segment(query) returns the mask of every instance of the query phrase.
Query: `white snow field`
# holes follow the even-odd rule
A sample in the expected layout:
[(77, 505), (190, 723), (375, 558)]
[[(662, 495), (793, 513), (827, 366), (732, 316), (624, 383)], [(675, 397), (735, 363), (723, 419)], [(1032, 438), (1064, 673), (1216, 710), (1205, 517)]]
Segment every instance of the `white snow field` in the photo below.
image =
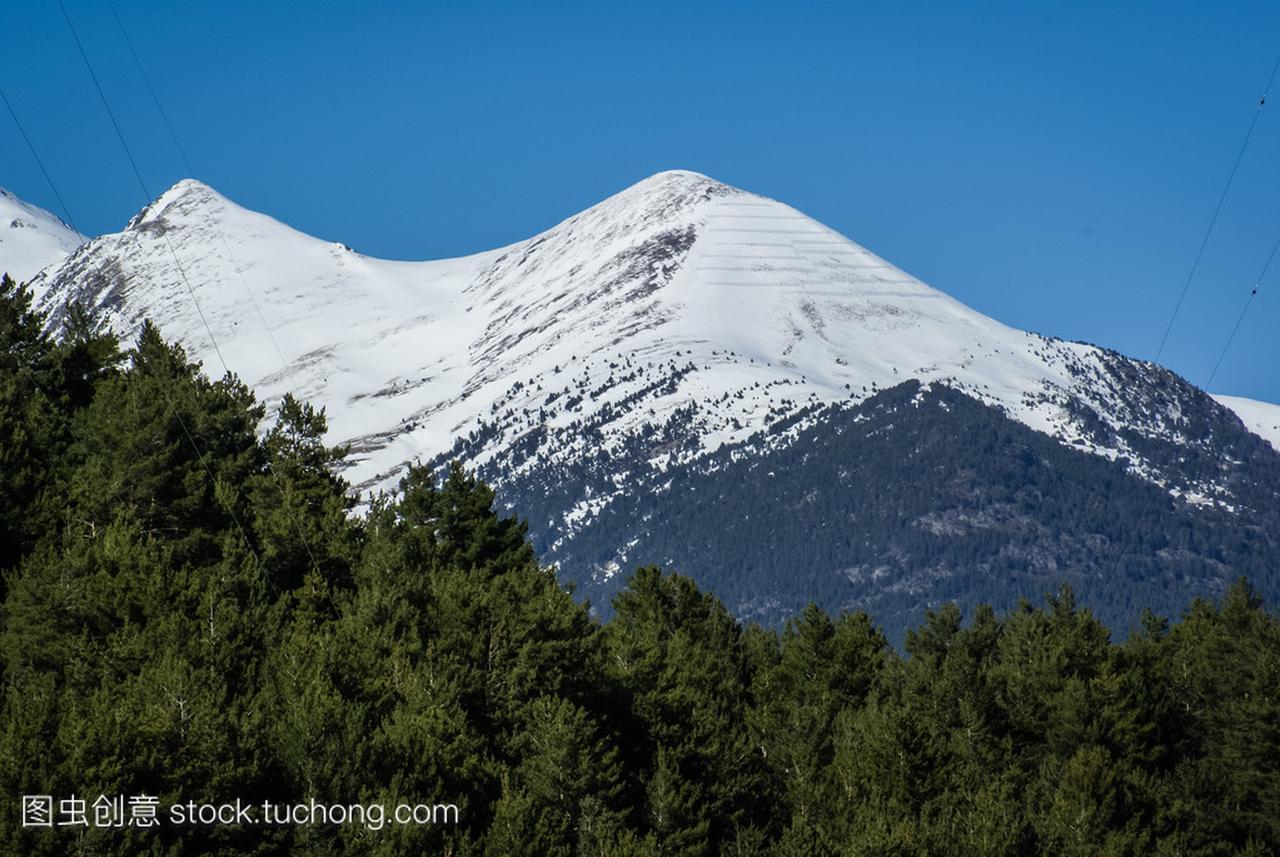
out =
[(1235, 396), (1215, 395), (1215, 399), (1234, 412), (1240, 418), (1247, 428), (1270, 442), (1273, 447), (1280, 451), (1280, 405)]
[[(363, 490), (392, 486), (408, 462), (447, 452), (458, 436), (487, 427), (481, 461), (500, 456), (514, 444), (594, 419), (601, 432), (575, 448), (609, 446), (692, 405), (696, 411), (694, 448), (655, 455), (693, 455), (748, 437), (778, 413), (816, 403), (857, 400), (911, 378), (948, 383), (1069, 445), (1145, 467), (1121, 439), (1085, 430), (1081, 407), (1104, 424), (1176, 440), (1178, 407), (1156, 397), (1134, 401), (1116, 368), (1118, 360), (1154, 378), (1165, 371), (1092, 346), (1058, 340), (1007, 327), (930, 287), (785, 203), (729, 187), (695, 172), (673, 171), (656, 174), (527, 240), (477, 255), (432, 262), (385, 262), (301, 233), (267, 216), (243, 209), (199, 181), (183, 180), (135, 217), (123, 231), (94, 239), (34, 277), (41, 306), (54, 314), (71, 297), (96, 307), (128, 338), (149, 317), (218, 375), (226, 365), (270, 403), (289, 391), (327, 409), (331, 441), (353, 444), (347, 477)], [(546, 456), (576, 455), (572, 444), (545, 448)]]
[(44, 268), (62, 260), (87, 239), (50, 212), (25, 202), (9, 191), (0, 186), (0, 274), (7, 273), (20, 283), (28, 280)]

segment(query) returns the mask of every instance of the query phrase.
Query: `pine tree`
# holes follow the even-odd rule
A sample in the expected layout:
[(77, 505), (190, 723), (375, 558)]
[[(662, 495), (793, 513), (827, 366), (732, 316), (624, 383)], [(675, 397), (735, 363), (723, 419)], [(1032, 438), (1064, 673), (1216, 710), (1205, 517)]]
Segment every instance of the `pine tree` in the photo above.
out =
[(32, 292), (5, 275), (0, 278), (0, 599), (4, 593), (4, 571), (15, 568), (22, 557), (31, 550), (41, 533), (51, 526), (50, 520), (35, 509), (38, 498), (51, 487), (56, 459), (66, 443), (54, 393), (49, 391), (53, 383), (53, 345), (43, 331), (44, 316), (32, 309)]
[(633, 763), (645, 770), (647, 817), (665, 854), (712, 854), (748, 826), (769, 827), (765, 763), (743, 726), (747, 713), (749, 679), (740, 628), (716, 598), (699, 592), (690, 579), (649, 567), (638, 569), (614, 603), (615, 616), (607, 628), (610, 670), (614, 678), (628, 694), (641, 733)]
[(328, 587), (347, 590), (352, 584), (352, 570), (358, 558), (360, 533), (347, 516), (356, 502), (335, 470), (348, 451), (343, 447), (328, 447), (323, 440), (328, 425), (324, 413), (286, 393), (275, 422), (262, 441), (267, 459), (265, 470), (251, 482), (254, 531), (264, 567), (269, 570), (272, 588), (283, 593), (300, 587), (309, 574), (315, 574)]
[(865, 614), (844, 614), (834, 621), (812, 603), (801, 615), (786, 625), (776, 663), (754, 675), (754, 697), (757, 702), (752, 719), (763, 756), (781, 781), (779, 787), (791, 826), (785, 839), (790, 850), (803, 849), (815, 854), (831, 852), (837, 838), (828, 813), (838, 804), (833, 763), (835, 721), (841, 711), (862, 706), (887, 662), (887, 644)]
[(263, 473), (265, 458), (254, 433), (263, 413), (246, 387), (232, 376), (213, 383), (204, 378), (179, 346), (166, 344), (155, 327), (147, 323), (129, 355), (129, 372), (102, 381), (92, 403), (76, 415), (68, 458), (73, 469), (68, 478), (68, 525), (89, 538), (121, 509), (131, 510), (148, 536), (164, 540), (175, 551), (174, 562), (200, 564), (215, 561), (220, 553), (219, 532), (235, 530), (242, 547), (248, 547), (247, 506), (244, 485), (250, 477)]
[(617, 809), (623, 788), (617, 750), (606, 745), (587, 712), (566, 700), (546, 697), (534, 701), (525, 709), (526, 722), (517, 740), (520, 758), (496, 806), (494, 826), (488, 840), (486, 852), (493, 855), (540, 855), (570, 857), (584, 851), (596, 850), (617, 837), (623, 830), (621, 814)]
[(1122, 644), (1063, 588), (1040, 609), (1024, 603), (1003, 617), (979, 606), (967, 622), (955, 604), (929, 612), (898, 655), (864, 613), (832, 617), (811, 606), (780, 631), (741, 624), (689, 579), (648, 566), (635, 572), (603, 628), (536, 558), (523, 523), (499, 511), (495, 492), (462, 468), (411, 467), (396, 494), (372, 498), (361, 516), (336, 468), (343, 451), (324, 445), (325, 415), (288, 396), (267, 432), (258, 431), (263, 409), (233, 376), (213, 381), (148, 324), (122, 367), (116, 342), (72, 306), (59, 340), (49, 339), (25, 289), (0, 280), (0, 525), (6, 566), (0, 628), (0, 792), (15, 794), (155, 794), (162, 800), (457, 804), (460, 824), (120, 829), (47, 836), (0, 813), (0, 853), (324, 854), (773, 855), (1271, 854), (1280, 846), (1280, 623), (1243, 580), (1217, 604), (1196, 600), (1176, 623), (1151, 616)]

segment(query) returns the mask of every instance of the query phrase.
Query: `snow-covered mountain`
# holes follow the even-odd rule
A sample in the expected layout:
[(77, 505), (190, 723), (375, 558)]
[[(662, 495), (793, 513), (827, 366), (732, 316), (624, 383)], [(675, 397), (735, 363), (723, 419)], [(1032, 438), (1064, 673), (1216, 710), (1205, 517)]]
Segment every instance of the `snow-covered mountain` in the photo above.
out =
[(855, 401), (909, 378), (947, 383), (1001, 409), (1031, 427), (1107, 457), (1126, 457), (1161, 478), (1123, 439), (1089, 430), (1095, 420), (1165, 438), (1177, 435), (1177, 414), (1130, 394), (1126, 372), (1153, 375), (1163, 371), (1088, 345), (1057, 340), (1009, 328), (926, 285), (792, 207), (681, 170), (657, 174), (531, 239), (475, 256), (436, 262), (392, 262), (368, 258), (343, 245), (308, 237), (266, 216), (244, 210), (201, 183), (183, 180), (129, 222), (122, 232), (97, 238), (34, 279), (44, 307), (52, 311), (73, 295), (99, 309), (127, 337), (149, 316), (218, 372), (224, 362), (269, 400), (291, 391), (328, 408), (334, 438), (354, 444), (349, 477), (364, 489), (392, 484), (408, 461), (435, 456), (472, 431), (488, 430), (489, 439), (476, 460), (487, 461), (537, 432), (550, 436), (579, 422), (596, 424), (600, 437), (540, 450), (544, 455), (575, 456), (585, 445), (610, 444), (696, 404), (695, 443), (678, 454), (695, 455), (748, 436), (784, 414), (816, 402)]
[[(327, 409), (332, 441), (350, 443), (347, 478), (363, 491), (392, 487), (411, 461), (440, 465), (456, 456), (479, 470), (529, 523), (539, 552), (574, 579), (606, 589), (629, 562), (678, 560), (654, 537), (665, 513), (636, 502), (676, 490), (725, 490), (716, 472), (764, 499), (776, 472), (755, 467), (765, 460), (784, 461), (803, 442), (837, 483), (854, 471), (824, 456), (848, 421), (871, 420), (880, 434), (907, 420), (917, 432), (926, 427), (888, 391), (916, 381), (915, 406), (935, 431), (939, 412), (966, 410), (951, 429), (954, 444), (982, 442), (974, 433), (1008, 434), (1000, 420), (1023, 426), (1060, 455), (1020, 440), (1006, 449), (1051, 470), (1082, 475), (1079, 454), (1105, 464), (1104, 478), (1135, 484), (1102, 497), (1154, 497), (1217, 521), (1195, 545), (1168, 544), (1158, 571), (1185, 580), (1224, 579), (1234, 566), (1210, 555), (1214, 542), (1276, 509), (1276, 487), (1255, 477), (1280, 461), (1227, 408), (1157, 365), (1100, 348), (1009, 328), (937, 291), (796, 209), (689, 171), (659, 173), (530, 239), (474, 256), (431, 262), (385, 262), (301, 233), (267, 216), (245, 210), (198, 181), (181, 181), (131, 220), (123, 231), (93, 239), (31, 281), (55, 325), (68, 299), (81, 300), (128, 338), (150, 317), (218, 374), (225, 364), (270, 403), (291, 392)], [(821, 542), (830, 573), (855, 586), (899, 586), (919, 593), (956, 570), (939, 567), (921, 577), (911, 538), (881, 546), (889, 564), (848, 560), (852, 543)], [(1017, 561), (1078, 564), (1092, 575), (1132, 560), (1110, 549), (1124, 534), (1068, 533), (1084, 549), (1057, 547), (1052, 532), (1027, 525), (1004, 536), (1031, 549)], [(950, 507), (914, 511), (910, 532), (968, 532), (973, 520), (1002, 520), (1002, 507), (958, 513)], [(797, 500), (792, 517), (839, 534), (849, 521), (814, 522), (799, 509), (819, 496), (844, 497), (832, 484)], [(937, 500), (980, 506), (1007, 486), (993, 485)], [(1239, 563), (1263, 563), (1271, 542), (1251, 542)], [(1229, 399), (1256, 432), (1267, 432), (1267, 418)], [(775, 563), (771, 586), (783, 591), (790, 566)], [(957, 392), (998, 418), (955, 407)], [(968, 471), (935, 475), (951, 484), (970, 484)], [(879, 455), (892, 448), (867, 441), (855, 453)], [(685, 564), (710, 562), (704, 553), (686, 555)], [(983, 568), (1008, 568), (1009, 556)]]
[(0, 186), (0, 274), (7, 273), (19, 282), (26, 281), (46, 267), (61, 261), (87, 239), (56, 216), (19, 198)]
[(1215, 399), (1234, 412), (1251, 431), (1267, 440), (1275, 449), (1280, 450), (1280, 405), (1235, 396), (1215, 395)]

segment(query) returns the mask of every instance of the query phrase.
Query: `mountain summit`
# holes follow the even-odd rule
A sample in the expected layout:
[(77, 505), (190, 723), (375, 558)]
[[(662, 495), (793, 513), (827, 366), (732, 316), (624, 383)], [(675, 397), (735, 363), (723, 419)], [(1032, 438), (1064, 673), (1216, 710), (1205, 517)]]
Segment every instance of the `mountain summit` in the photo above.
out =
[[(1159, 414), (1137, 414), (1119, 388), (1118, 368), (1154, 377), (1163, 371), (1087, 345), (1064, 342), (1008, 328), (929, 287), (791, 206), (683, 170), (654, 175), (526, 241), (465, 258), (419, 263), (381, 261), (296, 231), (268, 217), (242, 209), (203, 183), (183, 180), (134, 217), (122, 232), (94, 240), (34, 280), (44, 307), (54, 312), (71, 297), (93, 306), (127, 337), (148, 317), (220, 372), (217, 352), (268, 400), (293, 391), (327, 407), (336, 438), (355, 444), (349, 477), (365, 488), (392, 484), (407, 461), (434, 456), (502, 411), (513, 413), (482, 453), (486, 460), (534, 429), (552, 432), (598, 416), (607, 442), (696, 404), (694, 453), (742, 440), (785, 413), (818, 402), (857, 401), (910, 378), (947, 383), (1064, 442), (1150, 469), (1122, 438), (1088, 429), (1094, 421), (1161, 434), (1169, 430)], [(572, 378), (613, 383), (569, 412), (554, 406)], [(622, 358), (664, 369), (665, 383), (616, 368)], [(1091, 417), (1085, 421), (1067, 402), (1081, 402)]]
[(26, 281), (42, 269), (63, 259), (86, 239), (59, 218), (47, 211), (25, 202), (6, 189), (0, 187), (0, 274), (7, 273), (18, 281)]
[[(795, 208), (685, 170), (656, 174), (529, 239), (472, 256), (425, 263), (376, 260), (244, 209), (197, 181), (180, 182), (132, 219), (122, 232), (96, 238), (34, 279), (42, 306), (55, 314), (70, 298), (85, 302), (128, 338), (149, 317), (218, 373), (223, 362), (271, 402), (289, 391), (327, 408), (333, 440), (351, 444), (347, 477), (363, 491), (392, 487), (411, 461), (442, 463), (455, 455), (481, 470), (511, 506), (530, 518), (541, 552), (574, 579), (604, 582), (632, 560), (675, 560), (619, 547), (645, 544), (643, 532), (610, 524), (634, 499), (667, 491), (676, 475), (781, 453), (858, 409), (871, 421), (884, 391), (914, 382), (918, 401), (977, 416), (948, 397), (958, 394), (1072, 455), (1087, 454), (1179, 506), (1222, 513), (1270, 503), (1250, 486), (1257, 456), (1275, 455), (1225, 408), (1161, 367), (1087, 344), (1068, 342), (1010, 328), (928, 286)], [(606, 531), (616, 540), (611, 553), (585, 533)]]

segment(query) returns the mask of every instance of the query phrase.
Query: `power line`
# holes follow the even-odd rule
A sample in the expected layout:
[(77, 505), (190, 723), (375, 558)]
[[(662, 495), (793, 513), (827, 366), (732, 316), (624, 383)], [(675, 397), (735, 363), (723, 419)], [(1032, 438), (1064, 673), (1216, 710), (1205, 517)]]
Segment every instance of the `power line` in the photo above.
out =
[[(129, 146), (91, 63), (78, 36), (64, 3), (58, 0), (60, 8), (86, 67), (134, 173), (136, 179), (142, 191), (147, 205), (151, 204), (154, 198), (148, 189)], [(230, 373), (229, 367), (224, 357), (193, 288), (167, 234), (161, 230), (160, 234), (167, 246), (180, 276), (192, 300), (198, 315), (209, 337), (211, 345), (217, 355), (225, 373)]]
[(39, 168), (43, 176), (54, 195), (61, 209), (66, 223), (79, 234), (79, 230), (74, 222), (68, 208), (59, 192), (43, 162), (39, 157), (33, 144), (3, 90), (0, 90), (0, 98), (4, 103), (18, 130)]
[(1280, 238), (1278, 238), (1272, 249), (1243, 306), (1216, 362), (1205, 386), (1206, 390), (1210, 388), (1238, 332), (1249, 309), (1254, 302), (1263, 281), (1273, 261), (1280, 250)]
[(147, 191), (146, 186), (130, 148), (127, 143), (114, 113), (74, 26), (65, 5), (62, 0), (58, 0), (59, 6), (72, 36), (117, 136), (124, 150), (134, 174), (148, 201), (152, 199), (151, 194)]
[(1255, 129), (1257, 122), (1280, 67), (1280, 58), (1277, 58), (1237, 155), (1192, 264), (1164, 333), (1155, 357), (1157, 363), (1162, 355), (1196, 272), (1201, 261), (1211, 235)]
[[(150, 94), (153, 102), (187, 170), (188, 175), (194, 178), (195, 173), (142, 62), (113, 4), (108, 0), (108, 5), (122, 37), (128, 48), (136, 67)], [(288, 366), (272, 330), (265, 318), (255, 295), (244, 276), (239, 263), (222, 230), (215, 229), (225, 251), (231, 258), (233, 269), (248, 294), (275, 352), (287, 374)], [(166, 233), (164, 237), (185, 284), (194, 302), (225, 371), (230, 372), (213, 333), (205, 318), (175, 251)], [(289, 508), (288, 513), (300, 540), (314, 568), (319, 570), (319, 564), (296, 514)], [(277, 489), (284, 500), (285, 494), (275, 470), (268, 461), (266, 465), (275, 479)]]
[[(2, 90), (0, 90), (0, 100), (3, 100), (8, 111), (28, 147), (29, 151), (62, 209), (67, 224), (78, 233), (79, 231), (72, 220), (70, 213), (43, 163), (32, 141), (24, 129), (14, 109)], [(38, 373), (32, 372), (29, 379), (38, 392), (42, 394), (48, 402), (54, 402), (54, 398), (50, 393), (40, 382)], [(112, 489), (114, 502), (121, 500), (121, 493), (124, 486), (122, 484)]]
[[(83, 60), (148, 204), (152, 198), (109, 102), (80, 40), (64, 3), (59, 0), (59, 5), (70, 32)], [(216, 498), (217, 492), (217, 480), (208, 461), (178, 408), (162, 384), (161, 389), (184, 434), (191, 445), (210, 480)], [(214, 348), (226, 372), (230, 373), (220, 350), (174, 248), (166, 235), (162, 233), (175, 263), (209, 335)], [(229, 503), (224, 506), (235, 524), (246, 547), (260, 565), (260, 560), (244, 527), (234, 510)]]
[[(196, 173), (181, 144), (137, 51), (112, 3), (108, 0), (108, 5), (119, 30), (129, 50), (136, 67), (150, 94), (159, 114), (190, 177), (195, 178)], [(272, 329), (266, 320), (256, 296), (245, 278), (240, 264), (223, 231), (217, 228), (215, 231), (225, 251), (232, 259), (232, 267), (249, 297), (259, 319), (283, 368), (288, 372), (288, 362), (285, 358)]]
[(152, 98), (154, 104), (186, 168), (188, 175), (194, 177), (195, 173), (162, 105), (154, 87), (141, 62), (132, 42), (127, 33), (113, 3), (108, 0), (107, 5), (140, 74)]

